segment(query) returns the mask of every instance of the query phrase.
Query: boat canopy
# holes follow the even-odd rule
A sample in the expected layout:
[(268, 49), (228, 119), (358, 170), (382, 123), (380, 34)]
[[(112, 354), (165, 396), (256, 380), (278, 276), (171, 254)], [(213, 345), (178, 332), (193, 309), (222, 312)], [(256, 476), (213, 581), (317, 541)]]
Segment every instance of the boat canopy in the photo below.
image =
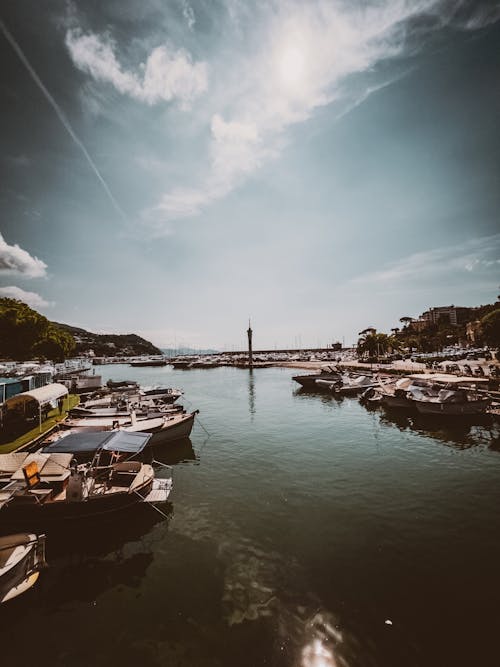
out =
[(42, 452), (49, 453), (91, 453), (98, 450), (113, 451), (134, 454), (140, 453), (144, 448), (152, 437), (152, 433), (133, 432), (129, 432), (121, 430), (117, 430), (110, 433), (103, 431), (86, 433), (82, 432), (71, 433), (43, 448)]
[(8, 408), (13, 408), (19, 405), (32, 401), (34, 401), (38, 403), (40, 407), (55, 402), (60, 398), (68, 394), (68, 390), (65, 385), (58, 383), (52, 383), (29, 391), (18, 394), (9, 398), (5, 402), (5, 406)]

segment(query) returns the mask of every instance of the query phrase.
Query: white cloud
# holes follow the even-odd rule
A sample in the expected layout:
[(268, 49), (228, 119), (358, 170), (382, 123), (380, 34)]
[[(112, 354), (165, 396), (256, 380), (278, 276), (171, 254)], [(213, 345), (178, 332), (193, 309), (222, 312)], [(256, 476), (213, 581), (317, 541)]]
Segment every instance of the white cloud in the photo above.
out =
[(102, 36), (90, 33), (85, 35), (80, 29), (71, 29), (66, 32), (66, 44), (74, 64), (81, 70), (89, 73), (95, 80), (112, 84), (119, 92), (151, 105), (164, 101), (178, 100), (182, 106), (187, 108), (193, 100), (207, 90), (208, 82), (206, 62), (193, 62), (189, 53), (183, 49), (175, 50), (165, 45), (155, 48), (149, 55), (145, 63), (141, 63), (138, 69), (140, 73), (128, 71), (121, 66), (115, 55), (116, 45), (109, 35)]
[(211, 171), (203, 189), (181, 187), (174, 189), (163, 197), (157, 206), (146, 212), (146, 219), (155, 220), (159, 214), (164, 214), (168, 218), (178, 218), (187, 217), (197, 214), (206, 206), (212, 202), (228, 194), (243, 176), (256, 170), (270, 153), (270, 149), (264, 147), (260, 139), (257, 125), (250, 121), (243, 122), (239, 121), (226, 122), (218, 113), (212, 117), (211, 126)]
[(193, 29), (195, 22), (195, 15), (193, 9), (187, 0), (182, 0), (182, 12), (185, 19), (190, 29)]
[[(255, 14), (253, 30), (259, 31), (258, 49), (230, 61), (231, 72), (224, 72), (224, 63), (216, 74), (223, 82), (219, 87), (218, 107), (226, 111), (213, 114), (211, 120), (210, 168), (204, 179), (196, 186), (176, 187), (164, 194), (157, 205), (147, 211), (146, 220), (168, 220), (196, 214), (212, 202), (225, 196), (264, 163), (280, 153), (289, 128), (310, 118), (316, 109), (339, 99), (345, 94), (340, 88), (350, 76), (371, 70), (381, 60), (400, 54), (404, 48), (404, 33), (401, 24), (433, 6), (436, 0), (422, 0), (410, 3), (403, 0), (379, 3), (369, 6), (320, 1), (310, 3), (290, 2), (267, 6), (264, 17)], [(368, 95), (367, 88), (357, 92), (351, 106)]]
[(27, 278), (34, 278), (45, 277), (47, 265), (41, 260), (32, 256), (17, 244), (9, 245), (0, 233), (0, 275), (21, 275)]
[(54, 302), (49, 302), (35, 292), (26, 291), (16, 286), (8, 286), (4, 287), (0, 287), (0, 296), (19, 300), (34, 308), (40, 308), (53, 306)]
[[(482, 271), (488, 273), (492, 268), (496, 271), (500, 262), (500, 234), (473, 239), (459, 245), (451, 245), (422, 252), (414, 253), (391, 264), (381, 270), (358, 276), (351, 281), (352, 284), (359, 284), (398, 285), (411, 283), (418, 284), (436, 280), (443, 276), (455, 273), (474, 272)], [(492, 277), (494, 283), (497, 279), (496, 272)]]

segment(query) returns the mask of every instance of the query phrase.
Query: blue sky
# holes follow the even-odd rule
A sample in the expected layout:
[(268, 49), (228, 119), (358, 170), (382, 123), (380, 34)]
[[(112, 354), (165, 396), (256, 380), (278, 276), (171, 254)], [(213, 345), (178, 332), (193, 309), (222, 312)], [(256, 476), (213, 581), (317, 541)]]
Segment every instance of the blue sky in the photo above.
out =
[(146, 2), (46, 2), (42, 12), (37, 1), (6, 2), (0, 31), (2, 112), (0, 294), (22, 298), (52, 319), (100, 332), (138, 332), (159, 346), (242, 347), (248, 316), (252, 317), (256, 348), (325, 344), (343, 339), (350, 344), (367, 325), (387, 330), (403, 315), (417, 315), (431, 305), (492, 303), (498, 292), (500, 259), (499, 192), (499, 65), (500, 11), (498, 3), (377, 0), (370, 2), (307, 1), (244, 2), (240, 0)]

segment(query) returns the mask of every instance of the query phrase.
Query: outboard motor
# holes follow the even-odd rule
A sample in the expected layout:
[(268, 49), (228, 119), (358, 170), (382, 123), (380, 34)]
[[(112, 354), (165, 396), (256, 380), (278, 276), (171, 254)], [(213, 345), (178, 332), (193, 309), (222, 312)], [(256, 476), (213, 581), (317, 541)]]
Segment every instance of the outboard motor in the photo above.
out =
[(66, 490), (66, 497), (69, 502), (80, 502), (83, 500), (84, 496), (85, 472), (82, 470), (78, 470), (78, 466), (71, 466), (71, 472)]

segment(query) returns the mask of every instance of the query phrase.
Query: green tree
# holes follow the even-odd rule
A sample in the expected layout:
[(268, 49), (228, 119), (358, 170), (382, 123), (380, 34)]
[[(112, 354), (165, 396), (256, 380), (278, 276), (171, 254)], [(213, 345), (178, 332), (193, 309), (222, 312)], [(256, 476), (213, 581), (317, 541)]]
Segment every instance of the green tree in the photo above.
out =
[(56, 360), (61, 360), (70, 355), (74, 348), (74, 340), (72, 336), (60, 330), (43, 316), (22, 302), (14, 299), (0, 298), (0, 356), (18, 360), (24, 360), (41, 355)]
[(500, 309), (496, 309), (481, 319), (481, 328), (485, 342), (490, 346), (494, 348), (500, 348)]
[(361, 356), (381, 356), (400, 348), (400, 343), (394, 336), (390, 336), (384, 333), (375, 333), (374, 330), (365, 330), (366, 333), (361, 332), (362, 334), (358, 341), (357, 348), (358, 354)]

